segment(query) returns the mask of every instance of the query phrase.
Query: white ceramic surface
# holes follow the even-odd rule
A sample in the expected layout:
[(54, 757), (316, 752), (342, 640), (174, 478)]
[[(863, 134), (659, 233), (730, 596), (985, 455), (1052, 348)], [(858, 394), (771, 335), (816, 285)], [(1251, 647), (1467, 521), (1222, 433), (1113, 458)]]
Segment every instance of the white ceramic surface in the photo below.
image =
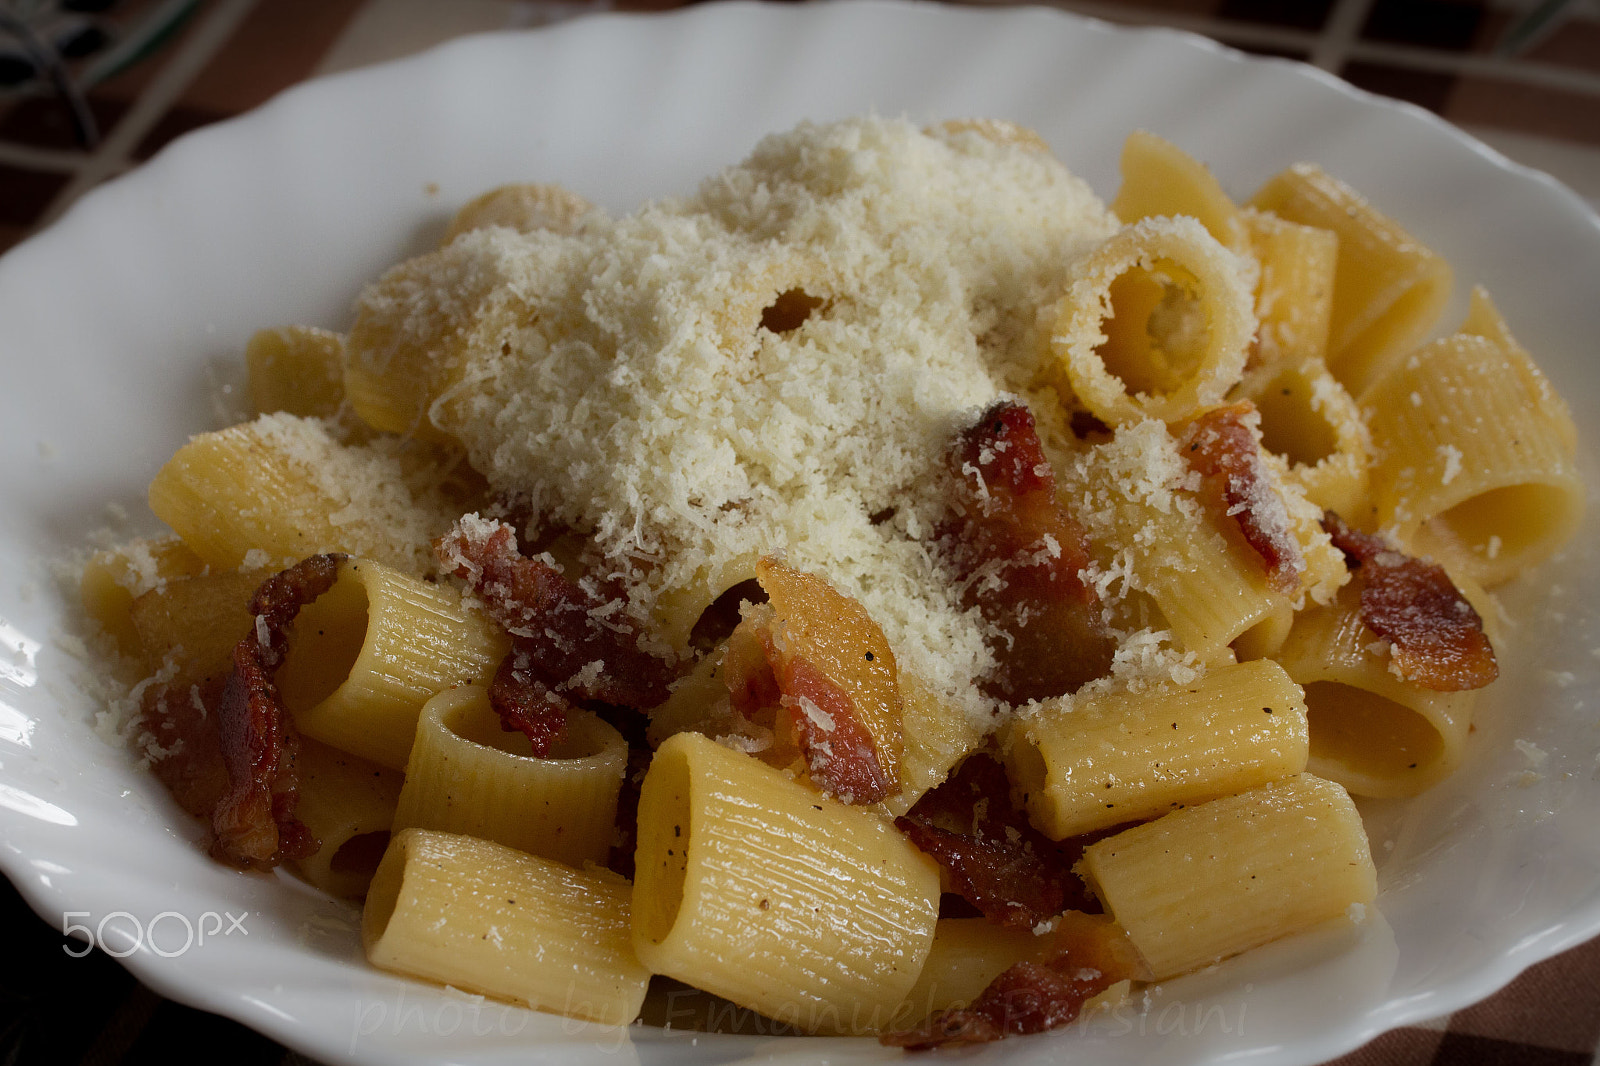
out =
[[(1304, 66), (1245, 57), (1181, 33), (1121, 30), (1043, 10), (986, 10), (865, 2), (811, 6), (706, 5), (666, 17), (597, 17), (534, 33), (470, 38), (404, 61), (296, 88), (255, 113), (182, 139), (138, 171), (92, 194), (52, 229), (0, 258), (0, 436), (8, 460), (0, 488), (0, 866), (50, 922), (79, 910), (137, 975), (163, 994), (235, 1017), (326, 1061), (411, 1062), (870, 1060), (899, 1056), (868, 1042), (697, 1036), (639, 1028), (608, 1032), (429, 989), (371, 971), (360, 961), (354, 911), (284, 878), (239, 875), (209, 862), (195, 844), (200, 833), (128, 759), (89, 732), (93, 706), (63, 645), (64, 595), (45, 564), (106, 523), (108, 499), (129, 509), (135, 532), (151, 528), (141, 489), (188, 433), (214, 427), (214, 394), (255, 327), (294, 321), (341, 328), (359, 285), (395, 259), (428, 246), (452, 208), (488, 186), (513, 180), (556, 180), (617, 210), (674, 191), (744, 154), (763, 132), (869, 110), (926, 120), (975, 115), (1006, 117), (1039, 128), (1069, 165), (1109, 196), (1122, 137), (1136, 125), (1159, 132), (1208, 162), (1237, 195), (1292, 160), (1314, 160), (1353, 183), (1456, 264), (1461, 281), (1484, 281), (1584, 423), (1600, 397), (1593, 345), (1600, 332), (1600, 225), (1575, 196), (1418, 110), (1374, 99)], [(1487, 701), (1463, 772), (1419, 802), (1368, 806), (1385, 913), (1358, 936), (1277, 946), (1159, 991), (1145, 1013), (979, 1051), (980, 1059), (1198, 1063), (1238, 1057), (1273, 1065), (1324, 1060), (1388, 1028), (1444, 1013), (1490, 993), (1527, 966), (1600, 931), (1600, 733), (1593, 721), (1600, 683), (1600, 572), (1591, 520), (1567, 558), (1512, 591), (1521, 607), (1520, 655)], [(248, 912), (239, 930), (183, 950), (183, 921), (170, 915), (136, 951), (127, 932), (166, 910), (200, 924), (206, 912)]]

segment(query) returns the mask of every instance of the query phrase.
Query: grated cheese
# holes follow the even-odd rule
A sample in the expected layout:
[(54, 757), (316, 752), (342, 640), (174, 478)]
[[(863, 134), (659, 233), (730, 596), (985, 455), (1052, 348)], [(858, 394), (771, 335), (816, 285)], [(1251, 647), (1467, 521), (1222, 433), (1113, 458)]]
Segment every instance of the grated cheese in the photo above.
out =
[[(440, 252), (399, 266), (365, 293), (358, 309), (366, 335), (424, 340), (440, 319), (454, 324), (438, 359), (460, 359), (442, 372), (454, 382), (428, 413), (434, 427), (466, 444), (473, 466), (546, 521), (588, 534), (629, 594), (628, 611), (648, 628), (664, 592), (689, 586), (734, 561), (785, 549), (791, 565), (818, 572), (866, 606), (906, 667), (978, 718), (991, 710), (969, 684), (991, 664), (981, 618), (962, 609), (928, 542), (945, 509), (943, 466), (950, 437), (1002, 394), (1029, 397), (1054, 304), (1072, 263), (1115, 231), (1118, 224), (1089, 188), (1047, 153), (966, 131), (925, 134), (905, 121), (868, 118), (800, 128), (762, 140), (748, 160), (707, 180), (693, 197), (651, 203), (624, 219), (589, 215), (579, 233), (521, 232), (494, 226), (465, 233)], [(784, 332), (762, 326), (762, 313), (794, 289), (822, 303)], [(1045, 435), (1065, 438), (1059, 401), (1030, 403)], [(379, 370), (394, 350), (351, 348), (351, 359)]]

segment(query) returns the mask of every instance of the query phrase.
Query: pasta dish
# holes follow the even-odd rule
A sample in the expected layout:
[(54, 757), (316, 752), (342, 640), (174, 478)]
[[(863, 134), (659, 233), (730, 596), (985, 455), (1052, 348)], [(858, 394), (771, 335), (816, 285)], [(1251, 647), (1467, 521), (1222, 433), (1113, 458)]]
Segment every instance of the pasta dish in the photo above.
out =
[(1454, 771), (1503, 649), (1493, 588), (1551, 555), (1575, 530), (1584, 507), (1572, 417), (1480, 287), (1455, 332), (1436, 335), (1454, 281), (1449, 264), (1333, 175), (1296, 163), (1237, 204), (1202, 164), (1151, 133), (1129, 135), (1118, 194), (1106, 205), (1028, 129), (992, 119), (928, 127), (869, 117), (777, 133), (694, 192), (617, 218), (557, 185), (508, 185), (461, 207), (437, 249), (396, 265), (366, 288), (343, 334), (300, 325), (261, 330), (248, 347), (253, 420), (190, 439), (150, 482), (149, 505), (172, 533), (97, 553), (83, 571), (82, 594), (128, 691), (102, 720), (208, 828), (213, 856), (245, 870), (286, 866), (328, 894), (362, 901), (367, 957), (382, 969), (608, 1025), (634, 1021), (654, 976), (680, 981), (801, 1032), (866, 1035), (913, 1050), (1055, 1029), (1155, 983), (1323, 924), (1362, 923), (1378, 891), (1368, 840), (1351, 796), (1414, 797)]

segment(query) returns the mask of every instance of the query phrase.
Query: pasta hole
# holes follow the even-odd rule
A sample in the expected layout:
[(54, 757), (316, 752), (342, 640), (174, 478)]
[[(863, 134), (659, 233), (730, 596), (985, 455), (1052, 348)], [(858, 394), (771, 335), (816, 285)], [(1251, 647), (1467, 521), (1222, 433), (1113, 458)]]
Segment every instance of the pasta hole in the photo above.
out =
[(1509, 565), (1509, 561), (1536, 547), (1550, 537), (1552, 530), (1568, 529), (1573, 502), (1571, 493), (1553, 485), (1523, 484), (1489, 490), (1472, 497), (1436, 516), (1418, 534), (1418, 547), (1426, 554), (1445, 555), (1453, 549), (1494, 564), (1497, 560)]
[(1204, 358), (1209, 332), (1192, 275), (1175, 264), (1160, 260), (1151, 270), (1135, 267), (1115, 277), (1109, 287), (1111, 314), (1100, 322), (1106, 340), (1096, 350), (1108, 372), (1119, 379), (1131, 394), (1161, 395), (1179, 388)]
[[(530, 741), (521, 731), (503, 729), (500, 719), (484, 694), (474, 699), (461, 701), (444, 711), (441, 720), (445, 727), (463, 740), (512, 755), (534, 759)], [(606, 742), (606, 733), (595, 717), (586, 713), (570, 713), (567, 726), (553, 744), (543, 762), (592, 758), (602, 752)]]
[(709, 652), (728, 639), (741, 620), (740, 605), (746, 601), (757, 604), (768, 602), (768, 596), (757, 579), (751, 578), (736, 584), (723, 592), (703, 611), (691, 630), (690, 645), (702, 654)]
[(1415, 768), (1429, 769), (1443, 754), (1444, 744), (1438, 730), (1419, 713), (1373, 692), (1333, 681), (1317, 681), (1304, 685), (1310, 733), (1310, 769), (1325, 776), (1341, 777), (1350, 774), (1393, 782), (1412, 775)]
[(329, 868), (332, 873), (355, 880), (370, 881), (377, 870), (390, 841), (390, 834), (386, 829), (352, 836), (340, 845), (330, 860)]
[(638, 815), (638, 847), (635, 858), (634, 928), (637, 934), (658, 945), (672, 933), (682, 904), (688, 864), (695, 845), (691, 820), (689, 758), (680, 750), (666, 749), (653, 758), (641, 797)]
[(1018, 735), (1015, 739), (1007, 755), (1006, 764), (1014, 797), (1030, 797), (1043, 794), (1047, 782), (1047, 769), (1044, 757), (1036, 744), (1026, 737)]
[(772, 303), (762, 310), (759, 326), (773, 333), (786, 333), (797, 329), (807, 321), (813, 312), (822, 307), (825, 301), (821, 298), (810, 295), (800, 288), (793, 288), (778, 294)]
[(1339, 450), (1335, 429), (1324, 416), (1312, 407), (1313, 383), (1296, 369), (1291, 368), (1276, 376), (1252, 398), (1260, 414), (1263, 444), (1268, 450), (1283, 456), (1292, 464), (1314, 465)]
[(292, 713), (309, 710), (333, 695), (349, 676), (362, 652), (366, 639), (369, 605), (365, 587), (346, 565), (330, 590), (299, 612), (291, 628), (285, 658), (275, 678), (285, 707)]
[(400, 834), (383, 856), (369, 884), (362, 914), (362, 939), (370, 958), (375, 943), (382, 938), (397, 906), (404, 883), (407, 850), (410, 845), (415, 844), (418, 831), (408, 830)]

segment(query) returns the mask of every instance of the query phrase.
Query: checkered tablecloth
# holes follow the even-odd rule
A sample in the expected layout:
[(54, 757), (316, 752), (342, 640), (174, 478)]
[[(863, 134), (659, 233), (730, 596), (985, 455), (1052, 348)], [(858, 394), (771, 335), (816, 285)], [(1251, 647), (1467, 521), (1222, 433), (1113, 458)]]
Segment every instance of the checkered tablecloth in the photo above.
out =
[[(302, 79), (401, 56), (466, 32), (549, 23), (605, 7), (676, 7), (674, 0), (622, 0), (618, 5), (550, 0), (0, 0), (0, 251), (47, 224), (89, 188), (138, 164), (183, 132), (243, 112)], [(1304, 60), (1376, 92), (1412, 101), (1453, 121), (1511, 157), (1554, 174), (1594, 204), (1600, 204), (1600, 1), (1576, 0), (1144, 0), (1133, 2), (1055, 0), (1055, 6), (1118, 22), (1169, 25), (1207, 35), (1243, 50)], [(0, 916), (9, 932), (0, 967), (0, 1064), (169, 1062), (302, 1063), (308, 1060), (233, 1022), (164, 1000), (99, 952), (87, 954), (28, 909), (8, 883), (0, 880)], [(1344, 1065), (1408, 1062), (1590, 1064), (1600, 1043), (1600, 941), (1590, 942), (1533, 968), (1492, 999), (1429, 1024), (1393, 1031), (1337, 1061)]]

